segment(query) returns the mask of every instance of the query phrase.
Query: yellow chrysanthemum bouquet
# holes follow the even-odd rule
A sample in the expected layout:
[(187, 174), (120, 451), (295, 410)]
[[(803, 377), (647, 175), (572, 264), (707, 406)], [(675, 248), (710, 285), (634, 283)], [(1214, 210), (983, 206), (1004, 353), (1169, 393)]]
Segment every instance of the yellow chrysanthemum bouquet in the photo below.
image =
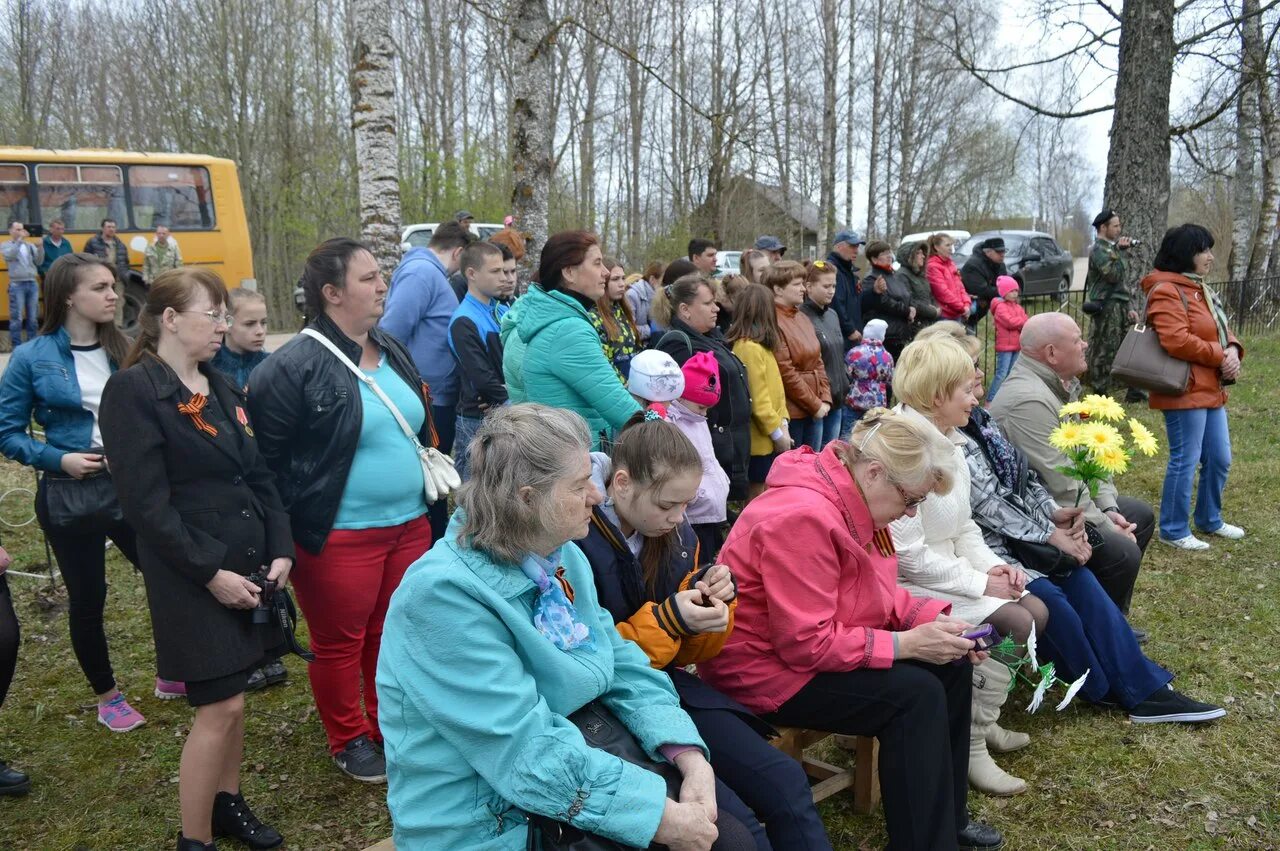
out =
[(1126, 416), (1122, 405), (1109, 396), (1093, 394), (1063, 406), (1058, 413), (1062, 423), (1050, 433), (1049, 442), (1064, 453), (1072, 464), (1059, 466), (1056, 470), (1081, 482), (1076, 505), (1087, 489), (1091, 497), (1096, 498), (1099, 484), (1127, 469), (1135, 451), (1151, 457), (1159, 450), (1156, 438), (1147, 427), (1136, 419), (1128, 418), (1127, 423), (1132, 450), (1127, 444), (1122, 428), (1126, 423)]

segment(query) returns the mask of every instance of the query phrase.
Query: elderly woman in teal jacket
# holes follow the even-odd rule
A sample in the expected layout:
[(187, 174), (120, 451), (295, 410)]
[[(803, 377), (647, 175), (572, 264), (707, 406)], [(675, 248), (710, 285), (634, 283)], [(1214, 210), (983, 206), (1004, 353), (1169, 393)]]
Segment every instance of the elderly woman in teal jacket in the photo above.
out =
[(599, 448), (640, 409), (623, 384), (604, 353), (589, 315), (604, 292), (608, 278), (597, 237), (582, 230), (551, 235), (541, 253), (538, 281), (518, 303), (516, 334), (524, 346), (504, 348), (504, 374), (518, 376), (523, 386), (524, 400), (575, 411), (587, 421), (594, 448)]
[[(651, 668), (642, 649), (620, 637), (608, 612), (598, 605), (590, 565), (571, 540), (585, 536), (593, 508), (603, 499), (591, 481), (588, 432), (581, 418), (569, 411), (522, 403), (491, 412), (475, 436), (471, 449), (472, 477), (458, 493), (458, 508), (445, 538), (410, 568), (392, 599), (386, 621), (377, 679), (395, 845), (401, 851), (464, 849), (526, 849), (530, 814), (544, 816), (637, 848), (659, 843), (681, 851), (711, 848), (719, 829), (726, 839), (734, 820), (716, 810), (713, 776), (703, 743), (664, 673)], [(679, 801), (667, 799), (665, 782), (655, 773), (589, 746), (567, 717), (596, 698), (612, 712), (653, 759), (673, 762), (684, 776)]]

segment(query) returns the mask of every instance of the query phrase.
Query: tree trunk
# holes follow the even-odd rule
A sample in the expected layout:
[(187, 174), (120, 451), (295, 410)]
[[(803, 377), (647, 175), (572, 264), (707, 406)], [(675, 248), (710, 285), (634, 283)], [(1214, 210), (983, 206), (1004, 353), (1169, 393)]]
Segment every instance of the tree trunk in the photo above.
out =
[(883, 80), (885, 67), (884, 54), (885, 33), (884, 2), (877, 2), (874, 26), (871, 107), (871, 121), (868, 166), (867, 239), (878, 235), (877, 216), (880, 190), (881, 170), (885, 165), (880, 158), (881, 137), (880, 128), (883, 117)]
[(1278, 212), (1280, 212), (1280, 123), (1276, 111), (1274, 95), (1268, 77), (1264, 74), (1258, 82), (1258, 97), (1260, 117), (1263, 159), (1262, 164), (1261, 201), (1245, 276), (1250, 279), (1261, 277), (1269, 267)]
[(512, 133), (513, 211), (522, 229), (530, 237), (522, 276), (527, 280), (535, 268), (548, 235), (548, 200), (552, 167), (552, 140), (555, 115), (551, 108), (552, 68), (551, 42), (553, 37), (546, 0), (519, 0), (512, 30), (511, 58), (516, 70), (513, 76)]
[(818, 240), (819, 252), (825, 247), (834, 233), (836, 216), (835, 200), (836, 134), (837, 67), (839, 56), (836, 41), (838, 33), (836, 11), (836, 0), (822, 0), (821, 7), (824, 51), (822, 64), (823, 98), (822, 140), (820, 174), (820, 214)]
[(1170, 138), (1166, 132), (1152, 132), (1169, 126), (1170, 87), (1175, 56), (1173, 34), (1174, 0), (1128, 0), (1123, 7), (1115, 101), (1103, 203), (1117, 211), (1126, 223), (1126, 231), (1144, 242), (1132, 250), (1130, 289), (1135, 293), (1135, 310), (1145, 303), (1136, 283), (1148, 271), (1167, 224), (1170, 192)]
[(354, 46), (351, 70), (352, 105), (352, 125), (356, 139), (360, 217), (363, 238), (369, 243), (384, 274), (389, 276), (399, 260), (401, 216), (399, 188), (399, 168), (395, 100), (394, 50), (384, 9), (376, 0), (353, 0)]
[(856, 35), (858, 30), (856, 8), (857, 0), (848, 0), (848, 57), (846, 87), (846, 105), (843, 117), (846, 123), (844, 138), (845, 146), (845, 226), (853, 228), (854, 208), (854, 129), (857, 123), (855, 119), (855, 94), (857, 90)]
[(1255, 221), (1255, 202), (1257, 193), (1256, 170), (1259, 101), (1258, 94), (1259, 85), (1265, 78), (1265, 55), (1258, 9), (1259, 0), (1241, 0), (1241, 16), (1247, 19), (1241, 25), (1241, 53), (1240, 72), (1243, 84), (1237, 99), (1236, 120), (1236, 161), (1232, 184), (1232, 243), (1228, 266), (1231, 279), (1239, 280), (1245, 277), (1251, 254), (1250, 239)]

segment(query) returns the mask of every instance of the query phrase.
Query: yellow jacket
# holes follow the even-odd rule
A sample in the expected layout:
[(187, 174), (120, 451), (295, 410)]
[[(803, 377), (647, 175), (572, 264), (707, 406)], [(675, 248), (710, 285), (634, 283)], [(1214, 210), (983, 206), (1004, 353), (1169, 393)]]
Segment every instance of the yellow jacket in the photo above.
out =
[(787, 403), (781, 375), (773, 353), (762, 345), (753, 341), (742, 339), (733, 343), (733, 352), (746, 366), (748, 385), (751, 396), (751, 456), (766, 456), (773, 453), (772, 433), (783, 425), (787, 418)]

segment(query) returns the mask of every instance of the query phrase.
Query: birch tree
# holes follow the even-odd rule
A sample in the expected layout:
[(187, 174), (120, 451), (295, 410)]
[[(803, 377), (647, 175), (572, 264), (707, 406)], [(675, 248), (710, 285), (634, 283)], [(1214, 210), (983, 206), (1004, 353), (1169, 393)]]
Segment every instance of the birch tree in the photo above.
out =
[(354, 40), (351, 65), (352, 125), (355, 134), (361, 231), (385, 275), (389, 276), (399, 260), (401, 217), (399, 185), (399, 151), (397, 137), (394, 55), (384, 5), (376, 0), (352, 0)]

